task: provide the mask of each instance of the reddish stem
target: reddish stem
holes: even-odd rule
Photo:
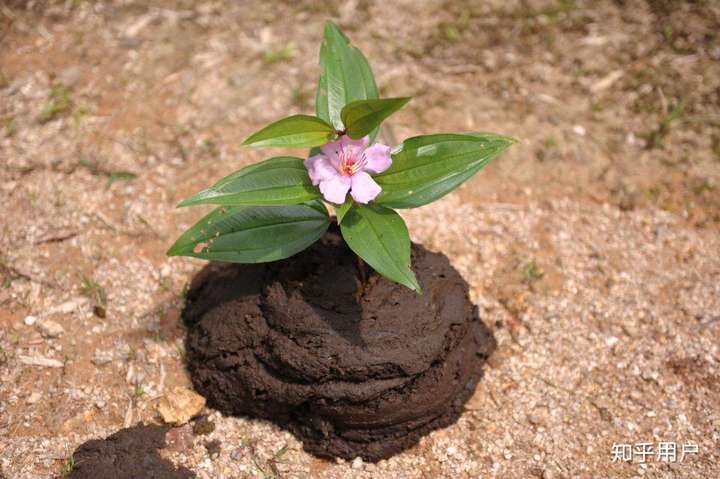
[[[356,265],[358,273],[359,278],[361,282],[361,287],[364,287],[368,279],[366,274],[365,263],[361,257],[356,255]]]

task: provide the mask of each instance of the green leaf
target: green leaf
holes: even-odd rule
[[[246,167],[220,180],[214,185],[179,203],[179,207],[203,204],[210,204],[234,206],[241,205],[264,205],[297,204],[322,197],[318,188],[313,186],[302,159],[294,157],[275,157]]]
[[[412,208],[422,206],[438,199],[447,194],[473,175],[494,158],[516,141],[510,138],[489,133],[461,133],[457,134],[438,134],[414,137],[406,140],[392,152],[393,162],[390,168],[381,174],[374,176],[375,181],[382,187],[382,191],[375,201],[390,208]]]
[[[360,50],[350,45],[348,38],[344,35],[334,23],[329,21],[325,23],[324,37],[320,52],[320,64],[321,72],[316,95],[316,112],[317,116],[334,125],[337,130],[344,130],[341,112],[344,106],[354,101],[378,98],[378,89],[370,65]],[[370,135],[371,143],[377,134],[377,128]]]
[[[308,247],[322,236],[329,226],[329,217],[324,205],[319,201],[313,201],[304,204],[283,206],[247,206],[221,207],[216,209],[185,232],[167,252],[168,256],[188,256],[212,260],[243,263],[254,263],[274,261],[289,257]]]
[[[243,146],[262,147],[310,147],[322,145],[330,140],[336,133],[334,128],[324,120],[310,115],[294,115],[275,122],[252,135],[244,141]]]
[[[411,268],[410,240],[407,228],[402,218],[393,210],[374,204],[363,205],[359,204],[355,204],[347,211],[341,225],[341,232],[348,246],[368,263],[377,272],[391,280],[400,283],[417,292],[421,292],[421,288]]]
[[[379,127],[382,122],[393,113],[401,108],[411,100],[408,96],[403,98],[375,99],[354,101],[344,106],[341,112],[342,121],[345,126],[347,134],[354,139],[358,139],[363,137]]]
[[[338,205],[334,205],[337,222],[339,224],[341,224],[343,219],[348,211],[355,202],[348,196],[343,204]]]

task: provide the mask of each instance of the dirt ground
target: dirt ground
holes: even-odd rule
[[[371,478],[501,477],[506,478],[720,478],[720,5],[715,0],[515,1],[430,0],[321,2],[309,1],[0,1],[0,479],[57,477],[70,467],[69,454],[83,441],[104,436],[140,420],[157,421],[156,402],[173,387],[190,385],[183,366],[183,332],[178,322],[185,287],[204,262],[163,254],[178,234],[198,218],[204,209],[175,209],[176,202],[228,173],[275,152],[241,149],[241,140],[261,126],[288,113],[312,112],[322,22],[333,17],[371,60],[383,96],[415,96],[381,136],[390,144],[416,134],[446,131],[485,130],[514,136],[520,142],[459,190],[431,206],[404,212],[413,240],[448,255],[468,282],[485,322],[493,329],[500,345],[459,423],[433,433],[407,452],[375,464],[323,461],[308,455],[291,435],[264,422],[209,413],[217,426],[209,435],[194,435],[188,426],[175,429],[176,445],[164,453],[204,478],[268,477]],[[612,444],[678,443],[678,461],[612,462]],[[699,446],[680,461],[680,446]]]

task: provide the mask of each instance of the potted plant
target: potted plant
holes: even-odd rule
[[[475,132],[430,134],[409,138],[393,148],[375,141],[382,122],[409,102],[410,98],[380,98],[370,65],[364,56],[332,22],[326,23],[320,54],[320,77],[317,89],[315,115],[295,115],[276,121],[252,135],[243,143],[250,147],[312,148],[305,157],[279,156],[242,168],[186,200],[178,206],[213,204],[217,208],[181,235],[167,253],[213,260],[191,283],[183,316],[188,327],[188,365],[195,387],[223,412],[267,418],[296,433],[308,450],[318,455],[379,460],[412,445],[425,433],[455,421],[480,376],[482,364],[494,347],[494,340],[468,299],[468,286],[444,256],[411,243],[407,227],[396,209],[416,208],[441,198],[464,182],[515,141],[505,136]]]

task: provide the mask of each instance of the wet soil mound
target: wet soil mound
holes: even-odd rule
[[[188,367],[196,389],[208,399],[208,404],[224,413],[268,419],[298,435],[308,452],[321,456],[351,458],[358,456],[371,462],[388,457],[416,443],[422,435],[455,422],[480,377],[483,364],[496,345],[491,333],[482,323],[468,297],[468,285],[444,256],[413,244],[413,266],[425,294],[418,295],[403,286],[390,282],[366,267],[360,273],[356,258],[336,230],[330,230],[319,242],[303,252],[285,261],[254,265],[210,263],[192,280],[183,317],[188,327],[187,348]],[[361,276],[368,278],[362,291],[358,291]]]
[[[167,479],[190,479],[195,477],[195,473],[184,467],[177,468],[169,461],[159,456],[158,449],[165,448],[165,435],[168,428],[163,426],[138,424],[136,426],[120,430],[103,440],[91,440],[79,446],[73,454],[74,466],[67,479],[134,479],[138,478]]]

